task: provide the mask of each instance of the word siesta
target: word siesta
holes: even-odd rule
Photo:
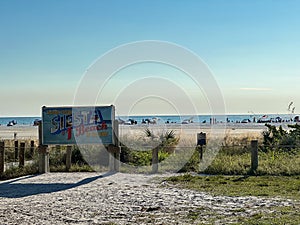
[[[93,131],[103,130],[107,129],[107,125],[105,121],[104,122],[103,117],[100,110],[96,110],[92,111],[83,111],[73,112],[73,114],[65,115],[56,115],[53,119],[52,117],[51,123],[52,127],[50,132],[55,135],[60,133],[65,134],[66,131],[68,135],[68,140],[71,139],[72,130],[76,130],[76,136],[84,135],[85,133]]]

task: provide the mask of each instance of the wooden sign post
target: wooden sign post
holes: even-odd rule
[[[118,140],[119,132],[119,124],[117,120],[114,120],[113,131],[113,137],[114,143],[109,145],[108,147],[109,157],[109,168],[111,172],[119,172],[120,168],[120,156],[121,148],[119,145],[119,138]]]
[[[42,121],[40,121],[39,124],[38,132],[39,138],[38,155],[39,153],[39,173],[45,173],[50,172],[49,161],[49,150],[47,145],[43,145],[42,142],[42,130],[43,128]]]

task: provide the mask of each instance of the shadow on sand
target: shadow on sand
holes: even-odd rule
[[[103,178],[110,175],[113,175],[113,173],[107,173],[105,174],[96,176],[84,179],[76,183],[21,183],[14,183],[23,180],[29,179],[33,177],[39,176],[40,175],[36,175],[28,176],[24,178],[15,179],[7,182],[0,183],[0,197],[13,198],[19,198],[24,197],[41,194],[50,193],[66,190],[90,183],[100,178]]]

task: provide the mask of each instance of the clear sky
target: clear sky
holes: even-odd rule
[[[177,1],[173,0],[129,0],[87,0],[42,0],[0,0],[0,6],[0,116],[33,116],[40,115],[40,108],[44,105],[72,105],[75,91],[86,69],[100,56],[111,49],[125,43],[144,40],[159,40],[171,42],[184,46],[199,55],[210,68],[223,94],[228,114],[253,112],[258,113],[286,113],[289,102],[293,101],[298,113],[300,108],[300,0],[253,0],[249,1],[219,0],[206,1],[202,0]]]

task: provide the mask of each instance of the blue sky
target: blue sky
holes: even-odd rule
[[[293,0],[281,1],[262,0],[250,1],[217,0],[207,1],[192,0],[186,1],[165,0],[157,1],[108,1],[100,0],[90,1],[69,0],[27,1],[4,0],[0,2],[0,103],[0,116],[40,115],[41,105],[72,105],[74,94],[85,71],[97,58],[109,50],[125,43],[144,40],[162,40],[182,45],[200,56],[212,71],[224,96],[227,113],[247,113],[251,111],[258,113],[286,113],[289,101],[294,101],[296,112],[300,110],[300,94],[299,90],[300,76],[300,1]],[[210,111],[199,109],[202,114]],[[173,74],[169,74],[171,80]]]

